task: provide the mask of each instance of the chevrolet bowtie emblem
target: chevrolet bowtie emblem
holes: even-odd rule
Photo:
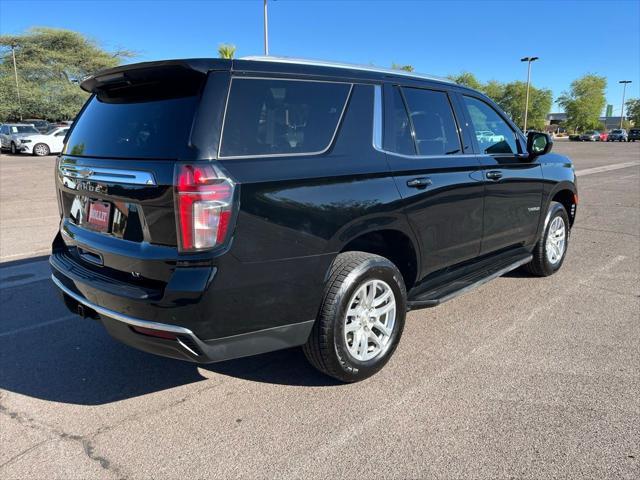
[[[78,175],[82,177],[83,178],[87,178],[94,174],[93,170],[86,168],[85,169],[79,170],[77,171]]]

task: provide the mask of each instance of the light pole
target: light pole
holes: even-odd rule
[[[525,57],[520,59],[523,62],[528,62],[528,71],[527,78],[526,97],[525,107],[524,122],[524,130],[526,133],[527,127],[528,110],[529,98],[530,81],[531,67],[531,63],[539,59],[539,57]]]
[[[622,129],[623,127],[624,113],[624,103],[626,87],[627,83],[628,84],[633,82],[629,80],[622,80],[618,82],[623,85],[623,90],[622,101],[621,110],[620,127],[618,128]]]
[[[16,44],[11,44],[11,49],[13,62],[15,79],[17,96],[19,111],[19,118],[22,122],[22,118],[21,101],[19,87],[17,69],[16,59],[15,54],[15,50]]]
[[[267,0],[264,0],[264,52],[265,56],[269,56],[268,41],[268,13]]]

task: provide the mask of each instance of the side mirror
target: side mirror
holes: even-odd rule
[[[549,134],[540,132],[530,131],[527,134],[527,151],[530,156],[534,157],[544,155],[550,152],[552,148],[553,142]]]

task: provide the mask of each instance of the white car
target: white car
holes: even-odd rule
[[[9,149],[14,154],[19,151],[18,145],[19,143],[18,138],[28,135],[37,135],[41,133],[32,125],[16,123],[9,123],[0,125],[0,143],[1,149]]]
[[[44,134],[37,134],[21,135],[17,140],[17,147],[20,152],[32,154],[38,156],[43,156],[51,154],[56,154],[62,151],[64,144],[64,139],[69,127],[56,127]]]

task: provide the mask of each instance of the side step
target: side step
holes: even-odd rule
[[[474,289],[531,261],[533,256],[529,253],[521,253],[517,255],[511,255],[507,257],[479,263],[475,270],[473,267],[465,268],[463,273],[458,276],[453,272],[439,282],[430,282],[426,285],[416,287],[410,292],[408,302],[408,310],[433,307],[445,302]]]

